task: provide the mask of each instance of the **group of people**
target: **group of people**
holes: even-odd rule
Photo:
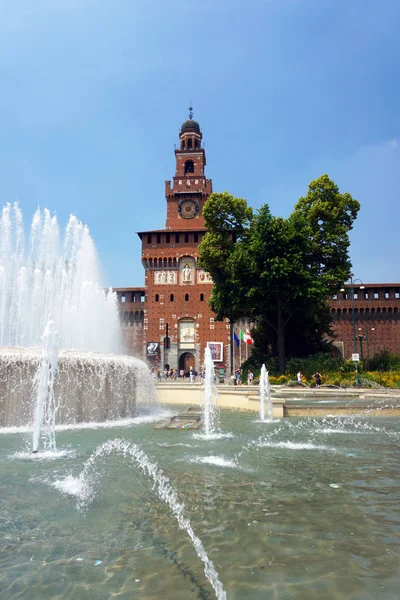
[[[233,376],[232,377],[233,383],[238,386],[242,385],[242,369],[238,368],[239,369],[236,369]],[[248,369],[247,374],[247,384],[249,385],[253,385],[254,381],[254,375],[250,369]]]
[[[160,371],[160,369],[152,369],[152,373],[154,378],[159,382],[163,380],[170,380],[175,381],[179,378],[183,379],[188,378],[190,383],[194,383],[197,379],[199,373],[191,366],[188,370],[184,369],[179,370],[165,367],[163,372]],[[200,373],[200,377],[202,377],[202,373]]]
[[[318,370],[312,377],[315,381],[316,387],[320,387],[322,383],[322,379],[321,375]],[[299,387],[302,387],[303,383],[303,374],[300,370],[297,374],[297,382]]]

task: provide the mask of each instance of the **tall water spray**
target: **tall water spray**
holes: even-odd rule
[[[41,432],[42,432],[44,451],[56,451],[55,430],[55,421],[57,408],[55,399],[54,388],[54,381],[58,371],[58,335],[54,328],[54,321],[49,321],[45,329],[43,337],[43,347],[41,361],[35,377],[36,391],[36,403],[34,424],[32,452],[38,453]]]
[[[267,372],[264,364],[263,364],[261,369],[260,380],[260,420],[264,421],[266,417],[266,413],[267,411],[267,419],[272,421],[273,417],[273,410],[269,379],[268,370]],[[265,409],[265,403],[267,410],[266,412]]]
[[[52,320],[59,339],[59,348],[108,353],[121,351],[115,294],[105,294],[99,283],[101,279],[94,244],[87,227],[77,220],[75,216],[70,217],[63,237],[61,236],[56,218],[46,209],[42,212],[39,208],[34,215],[29,234],[29,241],[25,240],[22,212],[18,204],[8,204],[3,208],[0,223],[0,346],[11,347],[28,347],[39,346],[48,321]]]
[[[214,380],[214,363],[212,357],[211,350],[206,346],[204,357],[204,407],[203,411],[204,429],[206,436],[209,436],[218,433],[220,428],[220,412],[218,406],[218,392]]]

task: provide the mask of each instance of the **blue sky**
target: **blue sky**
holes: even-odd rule
[[[170,0],[5,0],[0,5],[0,193],[1,203],[19,201],[28,224],[38,203],[56,213],[63,227],[71,211],[90,226],[104,272],[104,284],[117,287],[143,285],[144,274],[140,259],[140,241],[135,231],[165,227],[164,181],[174,176],[174,145],[191,100],[202,128],[207,156],[207,176],[213,179],[214,190],[245,197],[255,209],[267,201],[274,215],[287,216],[312,179],[326,173],[361,202],[361,210],[352,234],[351,256],[355,276],[366,282],[400,282],[399,238],[400,164],[400,2],[394,0]]]

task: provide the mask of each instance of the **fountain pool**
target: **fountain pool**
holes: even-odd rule
[[[20,454],[26,434],[18,429],[0,429],[0,595],[3,600],[19,599],[42,600],[58,597],[64,600],[122,598],[179,600],[216,598],[187,532],[179,527],[169,506],[160,500],[152,479],[145,476],[127,454],[94,452],[111,438],[111,446],[139,447],[166,475],[220,577],[228,600],[295,599],[396,599],[400,588],[400,449],[400,420],[396,418],[343,417],[307,418],[255,423],[253,414],[221,410],[221,429],[232,436],[204,441],[191,431],[154,430],[151,421],[138,419],[125,428],[77,425],[57,431],[57,446],[65,452],[53,461]],[[82,486],[90,485],[90,502],[82,501]]]

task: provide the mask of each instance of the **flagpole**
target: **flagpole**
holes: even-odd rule
[[[231,347],[230,358],[231,366],[230,364],[231,375],[233,374],[234,370],[234,332],[233,325],[231,322],[230,326],[231,342]]]
[[[242,341],[240,338],[239,353],[239,367],[241,367],[242,360],[241,359],[241,347]]]

